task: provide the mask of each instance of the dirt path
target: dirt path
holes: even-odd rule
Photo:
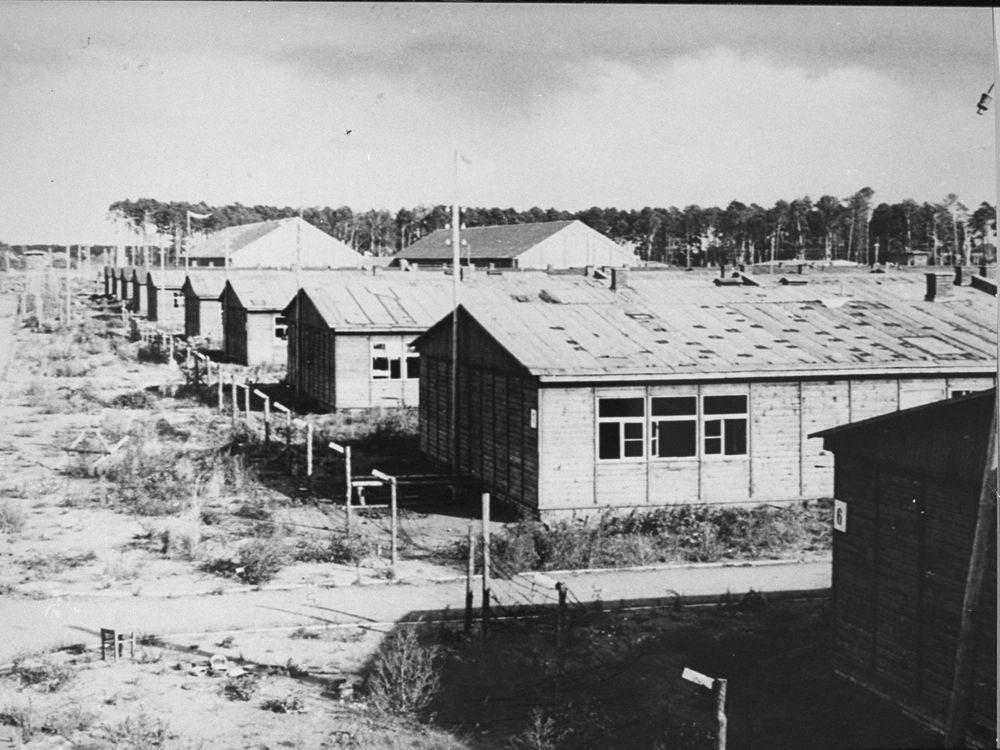
[[[166,636],[233,630],[310,626],[391,623],[426,612],[463,612],[466,585],[461,579],[438,583],[354,586],[169,598],[153,597],[10,599],[0,602],[0,664],[20,652],[61,644],[84,642],[96,647],[100,627],[113,627]],[[558,575],[570,590],[570,602],[593,602],[600,600],[614,607],[622,600],[664,597],[732,594],[737,597],[752,589],[759,592],[827,589],[830,585],[830,561],[734,566],[707,565],[636,571],[609,571]],[[492,590],[501,603],[511,605],[552,602],[553,591],[533,582],[530,574],[515,581],[495,581]]]

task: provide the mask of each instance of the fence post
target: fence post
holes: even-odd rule
[[[390,554],[391,572],[393,578],[396,578],[398,555],[398,531],[397,508],[397,482],[396,478],[377,470],[372,470],[371,474],[381,480],[390,484],[391,536]]]
[[[250,406],[251,398],[251,387],[249,381],[244,385],[245,391],[245,407],[246,419],[249,424],[250,421],[250,414],[251,410]]]
[[[466,592],[464,630],[466,633],[470,632],[472,627],[472,614],[474,599],[472,580],[474,576],[475,548],[475,537],[473,524],[470,523],[468,529],[468,552],[467,569]]]
[[[346,521],[347,533],[349,536],[352,532],[352,477],[351,450],[351,446],[345,446],[345,474],[346,480],[345,485],[346,511]]]
[[[221,361],[220,363],[217,363],[218,381],[218,410],[220,414],[223,412],[224,406],[224,381]]]
[[[555,585],[558,593],[558,607],[556,628],[557,640],[557,647],[562,647],[564,638],[565,621],[567,606],[567,590],[564,583],[560,582]]]
[[[717,741],[716,746],[717,750],[726,750],[727,720],[725,709],[727,686],[727,679],[715,679],[713,687],[713,692],[715,699],[715,707],[717,723]]]
[[[490,607],[490,493],[482,493],[482,536],[483,552],[482,605],[482,635],[485,640],[489,632]]]
[[[268,396],[257,389],[255,389],[255,393],[261,398],[263,403],[264,435],[264,439],[265,445],[268,445],[270,440],[270,400]]]
[[[238,385],[235,370],[231,375],[231,418],[234,425],[236,421],[238,413],[238,396],[237,389]]]
[[[311,479],[313,471],[313,426],[312,422],[308,421],[306,423],[306,473],[307,479]]]

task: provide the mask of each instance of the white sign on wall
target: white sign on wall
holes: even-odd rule
[[[833,517],[833,526],[835,530],[846,533],[847,529],[847,506],[846,502],[839,500],[834,500]]]

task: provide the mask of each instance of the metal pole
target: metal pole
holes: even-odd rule
[[[488,636],[490,615],[490,497],[489,493],[482,493],[482,540],[483,548],[482,552],[483,560],[482,589],[482,635],[484,639]]]

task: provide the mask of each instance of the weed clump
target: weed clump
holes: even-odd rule
[[[26,522],[26,513],[22,505],[11,500],[0,501],[0,533],[18,533],[23,530]]]
[[[37,691],[49,693],[58,691],[73,679],[75,672],[71,665],[57,660],[54,656],[46,654],[39,655],[33,654],[19,657],[13,660],[10,672],[19,682],[22,687],[30,686]]]
[[[665,562],[709,562],[727,559],[760,559],[775,558],[801,549],[818,552],[828,550],[830,543],[829,500],[820,500],[782,507],[722,507],[707,505],[667,507],[625,515],[605,514],[598,519],[562,520],[549,525],[527,521],[494,536],[491,542],[491,552],[500,569],[510,571],[572,569],[592,567],[619,567]],[[462,556],[466,551],[460,542],[455,554]]]
[[[236,677],[232,677],[228,679],[223,689],[223,693],[229,700],[246,702],[251,700],[256,694],[260,686],[260,680],[257,675],[250,673],[246,673]]]
[[[236,572],[240,579],[251,585],[259,585],[271,581],[288,561],[288,552],[283,542],[275,536],[253,539],[239,550]]]
[[[418,717],[429,705],[440,688],[440,673],[438,667],[440,652],[436,645],[426,646],[422,645],[416,628],[404,627],[387,636],[375,658],[372,671],[367,680],[367,686],[370,704],[377,712],[399,716]]]

